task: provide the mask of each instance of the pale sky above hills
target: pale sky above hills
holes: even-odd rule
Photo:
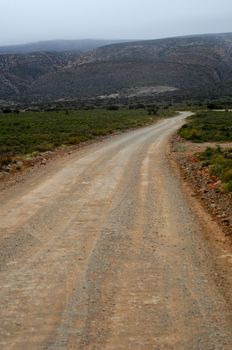
[[[84,39],[88,38],[99,39],[152,39],[171,36],[206,33],[232,32],[232,0],[226,0],[104,0],[0,0],[0,45],[23,43],[35,41],[55,39]]]

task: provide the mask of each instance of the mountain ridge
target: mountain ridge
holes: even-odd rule
[[[210,34],[141,41],[117,43],[103,46],[87,52],[64,52],[20,54],[10,55],[0,55],[0,78],[2,82],[0,89],[0,99],[8,99],[21,98],[54,100],[61,99],[99,99],[110,98],[117,99],[118,97],[127,99],[136,95],[135,90],[142,99],[146,93],[154,98],[158,97],[175,96],[185,98],[189,96],[203,97],[232,96],[232,33]],[[27,75],[30,70],[32,75]]]
[[[8,45],[4,45],[0,46],[0,54],[12,54],[25,53],[23,54],[38,52],[53,52],[74,51],[80,51],[85,52],[94,49],[98,47],[121,42],[125,42],[128,40],[116,40],[94,39],[80,39],[72,40],[58,39],[56,40],[52,40],[33,42],[24,44]]]

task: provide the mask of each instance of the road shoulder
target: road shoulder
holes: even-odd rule
[[[232,264],[232,244],[231,221],[228,224],[227,211],[222,209],[230,205],[228,212],[231,216],[231,204],[232,200],[231,195],[223,197],[218,193],[213,197],[214,199],[215,206],[211,206],[212,202],[208,191],[201,191],[199,184],[203,180],[199,178],[199,173],[193,157],[194,150],[187,152],[183,152],[184,146],[182,143],[182,150],[180,153],[175,149],[180,141],[174,133],[170,139],[166,151],[170,164],[175,175],[179,180],[183,192],[192,209],[196,212],[205,229],[203,233],[212,253],[212,259],[215,266],[215,276],[214,276],[216,283],[222,290],[227,302],[231,304],[232,276],[231,272]]]

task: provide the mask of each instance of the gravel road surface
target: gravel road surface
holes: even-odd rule
[[[184,112],[177,117],[160,121],[154,125],[113,137],[103,142],[73,153],[69,158],[52,163],[44,172],[11,190],[0,199],[0,301],[0,349],[5,350],[67,350],[120,350],[181,349],[232,350],[232,318],[231,307],[215,277],[219,272],[215,270],[213,254],[205,235],[204,223],[191,207],[173,170],[166,155],[166,148],[169,137],[190,113]]]

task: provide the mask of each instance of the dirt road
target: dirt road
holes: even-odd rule
[[[56,162],[46,168],[46,172],[9,191],[0,204],[0,223],[1,263],[0,318],[1,322],[0,349],[28,350],[41,349],[57,350],[72,349],[126,350],[191,349],[232,349],[232,330],[231,309],[221,287],[215,281],[216,272],[209,244],[204,235],[205,225],[192,210],[170,165],[165,153],[168,138],[181,124],[188,113],[182,113],[179,117],[161,121],[155,125],[120,135],[77,152],[65,160]]]

